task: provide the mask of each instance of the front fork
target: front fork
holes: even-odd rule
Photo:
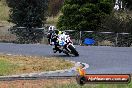
[[[66,48],[71,54],[71,50],[67,47],[69,47],[69,45],[71,45],[75,48],[72,43],[68,43],[66,46]]]

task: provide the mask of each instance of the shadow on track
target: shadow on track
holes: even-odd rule
[[[69,55],[70,56],[66,55],[60,55],[56,54],[58,55],[52,55],[49,57],[65,57],[63,58],[72,57],[78,57],[76,56],[75,56]]]

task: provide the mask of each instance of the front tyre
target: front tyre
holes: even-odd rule
[[[72,51],[70,52],[76,56],[80,56],[79,55],[75,48],[71,45],[68,46],[68,48]]]

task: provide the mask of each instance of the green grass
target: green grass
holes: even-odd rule
[[[132,82],[129,84],[86,84],[82,86],[79,85],[75,83],[67,84],[62,85],[56,88],[132,88]]]
[[[17,66],[13,64],[8,61],[4,60],[0,60],[0,76],[7,75],[13,72],[13,71]]]
[[[58,13],[58,15],[54,17],[49,17],[47,18],[46,23],[49,24],[56,26],[57,23],[59,18],[62,14],[63,13]]]
[[[47,18],[46,24],[47,22],[47,24],[56,25],[57,24],[58,18],[60,16],[55,16],[57,17],[51,17]]]
[[[9,8],[6,4],[4,0],[1,0],[0,3],[0,21],[7,21],[9,18]]]
[[[132,88],[132,82],[129,84],[86,84],[82,86],[80,86],[80,85],[76,83],[75,79],[48,79],[44,80],[38,80],[39,81],[43,82],[42,83],[38,84],[42,86],[39,88]],[[30,80],[30,82],[31,84],[26,87],[30,87],[28,86],[33,85],[36,83],[37,86],[37,80],[36,81],[35,83],[33,80]],[[12,83],[9,83],[13,85],[13,81]],[[24,86],[22,87],[25,87],[25,84],[23,84]],[[29,81],[25,82],[26,83]],[[15,88],[17,87],[12,87]]]
[[[129,84],[86,84],[82,86],[81,86],[78,84],[77,84],[75,79],[73,78],[69,79],[50,79],[34,80],[21,80],[7,81],[9,82],[5,81],[1,81],[0,84],[0,88],[5,88],[5,86],[1,86],[7,84],[6,86],[10,86],[7,88],[19,88],[17,87],[26,88],[38,88],[39,85],[39,88],[132,88],[132,82]]]

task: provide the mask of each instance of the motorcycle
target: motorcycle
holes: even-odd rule
[[[57,42],[58,42],[58,46],[57,47],[64,53],[69,56],[71,54],[75,56],[79,56],[79,54],[76,49],[74,45],[73,44],[73,43],[70,38],[70,36],[65,34],[65,33],[58,35]]]

